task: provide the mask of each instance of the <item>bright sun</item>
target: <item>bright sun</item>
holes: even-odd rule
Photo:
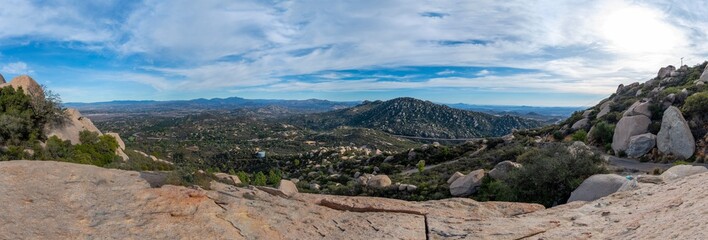
[[[680,32],[664,21],[661,13],[654,10],[638,6],[625,6],[612,9],[601,17],[601,31],[602,35],[608,42],[611,49],[618,51],[632,53],[666,53],[676,48],[681,42]]]

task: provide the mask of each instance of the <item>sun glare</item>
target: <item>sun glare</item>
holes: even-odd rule
[[[601,34],[609,43],[608,47],[619,51],[633,53],[653,53],[670,51],[680,44],[680,33],[664,20],[661,13],[654,10],[638,6],[623,6],[625,7],[615,8],[602,16]]]

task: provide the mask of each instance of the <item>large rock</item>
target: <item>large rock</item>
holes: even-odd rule
[[[690,158],[694,154],[695,148],[695,141],[687,122],[682,115],[680,110],[673,106],[671,106],[665,110],[662,120],[661,128],[657,136],[657,144],[660,152],[666,154],[671,154],[677,157],[684,159]]]
[[[583,181],[579,187],[572,192],[568,202],[579,201],[593,201],[598,199],[609,195],[619,190],[628,180],[624,177],[618,175],[612,174],[596,174]]]
[[[701,166],[682,165],[678,165],[668,169],[661,174],[661,176],[666,182],[671,181],[686,177],[691,175],[703,173],[708,171],[707,167]]]
[[[600,112],[595,116],[598,118],[602,117],[610,112],[610,105],[614,102],[610,101],[605,101],[600,107]]]
[[[507,160],[499,163],[488,173],[490,177],[499,180],[504,180],[508,178],[508,174],[513,170],[521,168],[523,166],[519,163],[517,163]]]
[[[652,150],[656,144],[656,135],[649,133],[637,135],[631,137],[627,150],[625,152],[629,158],[635,158],[640,157]]]
[[[643,115],[648,117],[651,118],[651,112],[649,109],[649,105],[650,107],[651,103],[646,101],[637,101],[626,110],[623,114],[623,116],[632,116]]]
[[[700,82],[708,83],[708,66],[707,64],[705,69],[704,69],[702,74],[700,78],[699,79]]]
[[[451,175],[451,176],[447,181],[448,184],[451,184],[456,180],[461,177],[464,177],[465,175],[459,172],[455,172],[455,173]]]
[[[373,188],[377,189],[381,189],[389,187],[392,183],[391,179],[386,175],[377,175],[370,178],[367,183],[367,186]]]
[[[2,84],[6,83],[5,79],[1,73],[0,75],[0,84]]]
[[[481,186],[485,173],[484,169],[480,169],[471,172],[465,176],[457,179],[450,185],[450,192],[452,196],[468,196],[475,193],[480,185]]]
[[[299,192],[295,184],[292,182],[288,180],[280,180],[279,187],[278,185],[278,190],[279,190],[287,196],[290,197],[291,197]]]
[[[224,173],[214,173],[214,176],[219,179],[227,182],[228,183],[233,185],[240,184],[242,183],[239,177],[237,176],[231,175]]]
[[[675,71],[676,69],[674,66],[670,65],[666,67],[662,67],[657,74],[657,78],[660,79],[662,79],[670,76],[671,72]]]
[[[11,86],[16,89],[22,88],[25,93],[31,96],[38,97],[44,97],[43,91],[41,87],[35,80],[30,77],[26,75],[22,75],[12,79],[9,83],[0,83],[0,89],[7,86]]]
[[[168,185],[153,189],[141,173],[67,163],[36,161],[8,161],[0,163],[0,232],[0,239],[278,239],[585,239],[590,238],[613,239],[708,239],[708,217],[705,213],[708,173],[698,174],[664,184],[644,186],[638,190],[617,193],[590,203],[575,202],[547,209],[537,204],[501,202],[478,202],[464,197],[430,201],[412,202],[385,198],[338,196],[300,193],[288,198],[274,196],[257,189],[236,187],[212,181],[209,191]]]
[[[62,140],[67,140],[74,144],[80,144],[79,132],[86,130],[97,133],[100,135],[102,134],[89,119],[82,116],[81,115],[78,110],[70,108],[66,110],[67,115],[67,119],[61,123],[56,123],[48,124],[46,128],[47,135],[48,137],[55,136]]]
[[[588,118],[584,118],[580,120],[579,120],[573,124],[571,128],[574,130],[584,129],[588,127],[589,125],[589,120]]]
[[[568,151],[569,152],[571,156],[576,157],[580,154],[594,155],[593,154],[592,149],[583,142],[581,141],[574,141],[571,145],[567,147]]]
[[[651,120],[647,116],[641,115],[631,116],[622,117],[616,125],[614,132],[612,145],[612,149],[617,153],[621,152],[626,150],[629,144],[630,138],[637,135],[643,134],[648,132],[648,127],[651,123]]]

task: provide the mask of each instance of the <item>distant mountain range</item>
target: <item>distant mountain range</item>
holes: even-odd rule
[[[436,138],[470,138],[486,136],[499,136],[510,133],[514,129],[521,129],[538,127],[543,125],[538,121],[512,116],[494,116],[489,114],[452,108],[447,106],[412,98],[398,98],[386,101],[366,101],[354,107],[320,113],[301,115],[292,118],[289,122],[302,125],[309,128],[323,130],[336,128],[341,126],[362,127],[381,130],[393,134],[412,136]]]
[[[308,113],[329,111],[356,106],[363,101],[333,101],[316,99],[300,100],[254,99],[246,99],[238,97],[223,98],[182,100],[165,101],[143,100],[136,101],[124,100],[106,102],[84,103],[66,103],[65,106],[78,109],[83,112],[108,112],[113,113],[136,112],[170,111],[207,110],[227,110],[268,107],[281,109],[288,112],[303,112]],[[481,105],[475,105],[460,103],[449,104],[439,103],[453,108],[486,113],[499,116],[504,115],[518,116],[546,122],[551,120],[568,118],[573,112],[583,109],[582,107],[545,107],[523,106]]]
[[[103,112],[117,113],[132,112],[147,112],[182,111],[192,110],[196,111],[211,110],[230,110],[248,108],[278,107],[287,109],[298,112],[321,112],[345,108],[357,105],[361,102],[337,102],[317,99],[299,100],[256,99],[247,99],[236,97],[231,97],[227,98],[200,99],[186,100],[160,101],[144,100],[146,101],[117,101],[90,103],[66,103],[65,106],[78,109],[83,112],[94,112],[98,111]]]

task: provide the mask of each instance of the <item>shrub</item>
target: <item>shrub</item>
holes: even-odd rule
[[[549,207],[566,202],[573,190],[579,186],[582,181],[592,175],[606,172],[603,162],[598,156],[585,153],[578,154],[574,157],[570,155],[566,147],[560,144],[555,145],[523,154],[517,158],[523,161],[524,167],[510,173],[509,178],[502,183],[487,182],[486,191],[482,192],[488,196],[493,195],[497,201],[502,198],[516,201],[538,203]]]
[[[708,92],[697,93],[690,96],[686,100],[683,106],[683,112],[688,115],[693,116],[697,116],[702,117],[708,114]]]
[[[267,180],[267,183],[271,185],[275,185],[279,183],[281,179],[281,174],[280,170],[277,170],[275,171],[271,169],[269,172]]]
[[[254,180],[253,178],[252,184],[258,186],[265,186],[267,183],[267,179],[265,175],[263,172],[259,172],[254,175]]]
[[[251,180],[248,174],[243,171],[239,171],[239,172],[235,174],[239,179],[242,183],[246,184],[250,184]]]
[[[576,131],[572,136],[572,140],[575,141],[580,141],[584,142],[587,141],[587,133],[586,131],[581,129],[581,130]]]
[[[424,160],[420,160],[417,164],[417,166],[416,164],[419,173],[422,173],[424,171],[425,167],[425,162]]]
[[[606,122],[602,121],[600,121],[590,130],[592,130],[589,134],[589,136],[591,136],[592,141],[597,144],[602,146],[606,144],[611,143],[614,133],[614,128],[615,126]]]

